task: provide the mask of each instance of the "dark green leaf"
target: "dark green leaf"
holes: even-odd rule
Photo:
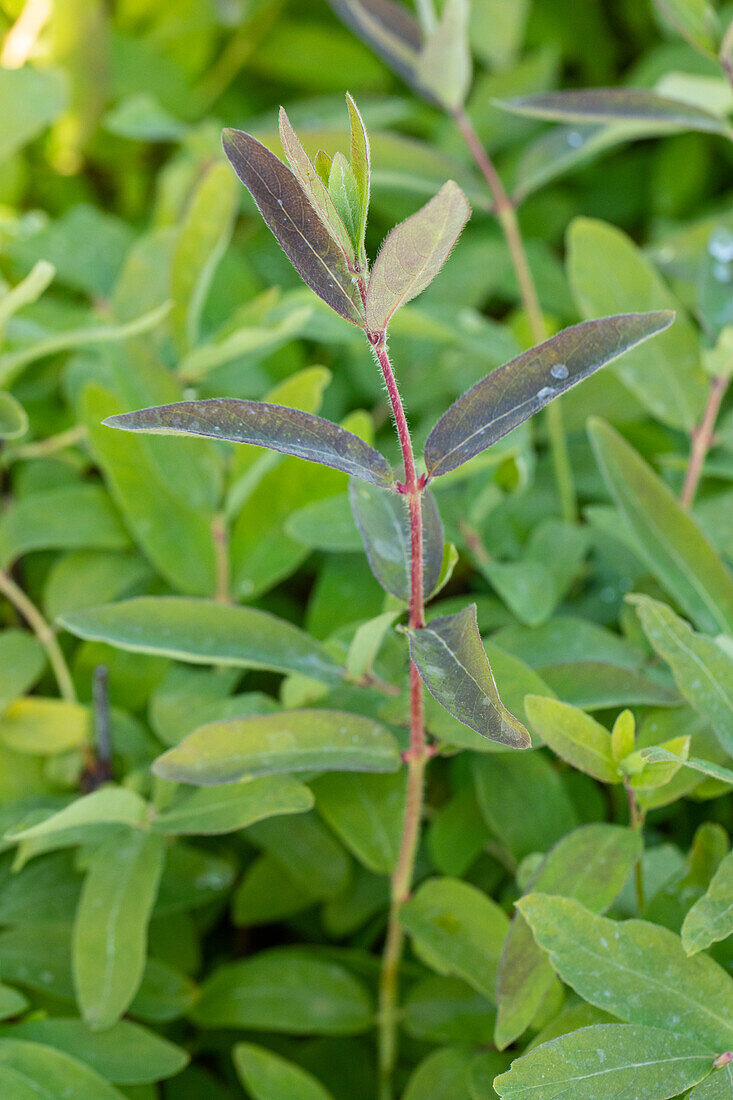
[[[441,418],[428,436],[425,448],[425,460],[429,476],[444,474],[479,454],[561,394],[634,346],[669,327],[673,319],[672,312],[660,311],[646,314],[624,314],[573,326],[494,371],[457,400]]]

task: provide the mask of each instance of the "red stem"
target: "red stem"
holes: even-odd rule
[[[709,396],[701,423],[692,433],[692,445],[689,464],[687,469],[680,501],[684,508],[689,509],[693,503],[702,474],[705,460],[714,440],[715,424],[730,380],[722,375],[712,378]]]

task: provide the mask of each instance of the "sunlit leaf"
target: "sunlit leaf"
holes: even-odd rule
[[[446,473],[479,454],[561,394],[631,348],[668,327],[674,318],[670,312],[662,311],[646,314],[626,314],[583,323],[569,328],[494,371],[457,400],[440,419],[429,435],[425,447],[425,461],[430,477]]]
[[[428,689],[438,702],[456,718],[486,738],[517,748],[528,748],[531,744],[529,733],[501,702],[478,629],[475,603],[457,614],[434,619],[423,628],[408,630],[411,657]]]
[[[195,435],[261,446],[335,468],[379,485],[391,485],[392,474],[388,464],[381,454],[352,433],[325,419],[300,410],[262,402],[227,399],[211,399],[203,401],[188,401],[108,417],[105,424],[128,431],[167,435],[172,434]]]
[[[238,176],[251,193],[266,223],[307,285],[338,313],[358,325],[363,325],[363,308],[359,294],[341,250],[316,213],[301,185],[291,170],[254,138],[241,131],[226,129],[224,133],[224,149]]]
[[[72,1097],[76,1100],[123,1100],[123,1096],[115,1087],[82,1061],[42,1043],[26,1041],[8,1036],[0,1038],[0,1083],[7,1100],[31,1100],[36,1097]]]
[[[470,215],[470,208],[463,192],[453,181],[448,181],[424,207],[394,228],[387,237],[376,259],[369,278],[366,302],[366,322],[369,330],[376,333],[383,332],[395,311],[402,305],[416,297],[430,284],[445,263]]]
[[[531,695],[525,701],[526,712],[532,726],[545,743],[564,760],[602,782],[609,783],[622,782],[611,749],[611,738],[607,729],[581,710],[559,700]]]

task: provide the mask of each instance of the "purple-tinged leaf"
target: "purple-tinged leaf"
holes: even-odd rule
[[[664,130],[685,129],[718,132],[725,132],[727,128],[724,120],[705,110],[685,102],[665,97],[647,89],[614,88],[597,88],[540,94],[499,102],[499,106],[513,113],[556,121],[583,124],[625,122],[650,123]]]
[[[406,603],[410,597],[410,551],[411,537],[407,497],[401,493],[390,492],[352,481],[348,490],[354,519],[361,536],[372,573],[387,592]],[[439,582],[444,554],[444,541],[443,528],[433,495],[426,491],[422,498],[423,522],[423,583],[426,596],[431,594]]]
[[[393,479],[389,465],[382,455],[354,434],[325,419],[300,410],[264,402],[230,399],[209,399],[154,407],[110,417],[103,423],[128,431],[155,434],[177,434],[203,436],[259,446],[329,466],[379,486],[391,486]]]
[[[514,748],[525,749],[531,747],[530,735],[524,727],[507,709],[501,701],[482,642],[477,623],[476,605],[472,604],[457,614],[434,619],[423,628],[408,630],[411,657],[429,691],[444,708],[457,719],[488,739]]]
[[[332,199],[327,186],[320,177],[314,165],[306,153],[289,120],[285,110],[281,106],[279,116],[279,130],[281,142],[292,171],[297,178],[307,197],[330,235],[336,242],[347,260],[354,261],[354,252],[349,235]]]
[[[470,207],[464,194],[455,182],[450,179],[427,204],[392,230],[384,242],[375,262],[369,279],[366,302],[367,329],[373,332],[384,332],[391,317],[400,306],[413,299],[427,287],[445,263],[470,215]]]
[[[342,250],[326,228],[294,173],[263,145],[250,135],[237,130],[225,129],[223,133],[224,150],[242,183],[248,188],[263,218],[305,283],[332,308],[348,320],[363,327],[363,309],[358,289],[353,280]]]
[[[399,75],[409,84],[416,84],[416,67],[419,53],[423,44],[423,35],[419,24],[405,6],[389,0],[328,0],[336,14]]]
[[[675,317],[671,310],[645,313],[625,314],[584,322],[569,328],[497,369],[460,397],[441,418],[428,436],[424,455],[429,477],[433,477],[449,472],[479,454],[561,394],[634,346],[669,327]]]

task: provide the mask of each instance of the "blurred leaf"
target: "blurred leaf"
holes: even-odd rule
[[[431,694],[456,718],[488,739],[516,748],[528,748],[532,746],[528,732],[502,703],[478,632],[476,605],[472,604],[460,613],[431,620],[425,628],[409,630],[410,654]]]
[[[448,472],[477,455],[542,408],[551,400],[631,348],[669,327],[673,316],[667,311],[646,314],[627,314],[573,326],[494,371],[457,400],[440,419],[429,435],[425,447],[425,459],[429,475],[433,477]]]
[[[311,808],[314,800],[308,788],[287,776],[266,776],[212,789],[200,789],[188,795],[157,816],[151,824],[154,831],[176,835],[212,835],[237,831],[269,816],[304,812]]]
[[[25,435],[28,429],[28,417],[22,405],[10,393],[0,392],[0,439],[16,439]]]
[[[446,0],[435,26],[425,40],[416,64],[416,78],[419,84],[433,96],[449,111],[462,107],[470,87],[472,75],[472,62],[468,40],[468,26],[470,10],[467,0]]]
[[[87,707],[61,699],[31,696],[17,699],[10,703],[0,718],[0,743],[15,752],[45,755],[62,753],[82,746],[88,739],[90,728],[90,716]]]
[[[681,933],[683,947],[688,955],[693,955],[700,951],[708,949],[711,944],[725,939],[733,933],[733,852],[729,852],[720,864],[713,877],[706,892],[692,906],[685,917]]]
[[[129,545],[129,539],[107,494],[100,485],[79,483],[45,490],[13,501],[0,518],[0,562],[6,567],[23,555],[36,550],[84,548],[106,550],[126,549]],[[68,524],[69,515],[74,515],[75,524]]]
[[[384,332],[393,314],[400,306],[416,297],[430,284],[445,263],[470,215],[470,208],[464,194],[453,181],[449,181],[424,207],[394,228],[386,239],[375,261],[369,278],[366,302],[366,325],[372,333]]]
[[[510,1071],[495,1079],[496,1092],[504,1100],[515,1100],[531,1089],[534,1100],[552,1100],[560,1092],[572,1089],[573,1100],[611,1100],[632,1090],[637,1100],[661,1100],[676,1096],[698,1082],[709,1073],[712,1059],[709,1050],[679,1034],[655,1027],[605,1024],[582,1028],[536,1047],[513,1063]]]
[[[400,763],[397,747],[392,737],[384,727],[364,717],[337,711],[298,710],[209,724],[194,731],[179,745],[158,758],[153,768],[159,776],[203,786],[234,782],[246,776],[306,771],[395,771]]]
[[[351,862],[343,848],[316,812],[303,815],[299,820],[297,830],[293,830],[290,822],[280,817],[272,817],[249,828],[246,837],[270,856],[296,885],[308,901],[329,899],[340,895],[348,888],[352,867]]]
[[[91,1068],[67,1054],[36,1042],[30,1042],[12,1038],[0,1038],[0,1084],[5,1074],[4,1091],[10,1100],[30,1100],[31,1097],[42,1096],[54,1097],[73,1096],[75,1100],[123,1100],[122,1094]]]
[[[9,836],[14,841],[33,839],[84,827],[94,830],[100,825],[126,825],[132,827],[144,825],[147,813],[147,804],[134,790],[108,785],[75,800],[59,811],[36,823],[11,830]]]
[[[401,771],[390,775],[366,774],[331,774],[318,777],[312,785],[319,813],[345,845],[366,868],[378,874],[389,874],[394,870],[399,854],[403,825],[405,802],[405,778]]]
[[[195,664],[211,664],[301,673],[327,683],[337,683],[341,676],[341,668],[320,643],[290,623],[255,608],[219,604],[213,601],[170,596],[145,596],[61,617],[63,627],[80,637],[100,641],[134,652],[168,656]]]
[[[392,0],[329,0],[331,6],[344,22],[408,83],[414,83],[416,72],[417,56],[422,45],[422,35],[419,25],[405,6]]]
[[[42,70],[26,65],[20,68],[0,67],[0,117],[3,121],[0,127],[0,145],[3,160],[7,159],[17,150],[32,140],[61,114],[67,102],[67,84],[61,73],[51,70]]]
[[[46,665],[46,654],[38,639],[32,634],[19,629],[9,628],[0,632],[0,715],[11,701],[25,694],[39,679]]]
[[[490,1001],[460,979],[432,975],[413,984],[408,991],[405,1002],[405,1029],[412,1037],[438,1043],[453,1042],[473,1042],[483,1045],[492,1042],[495,1015]]]
[[[84,1021],[95,1031],[109,1028],[127,1011],[141,984],[146,961],[148,922],[157,891],[165,855],[164,839],[143,831],[131,830],[121,836],[115,836],[100,846],[90,860],[75,921],[73,940],[73,967],[75,987]]]
[[[266,223],[306,284],[338,313],[358,325],[363,325],[363,307],[342,252],[315,213],[302,187],[293,173],[264,146],[253,137],[238,130],[224,130],[225,152],[241,181],[251,193]]]
[[[439,878],[426,881],[400,908],[400,923],[411,936],[416,953],[427,965],[440,974],[458,976],[491,1001],[495,1002],[496,974],[502,947],[508,928],[507,916],[497,904],[475,887],[458,879]]]
[[[673,28],[702,53],[714,56],[717,54],[720,37],[720,21],[714,7],[706,0],[654,0],[655,6]]]
[[[264,1048],[247,1043],[239,1043],[234,1047],[233,1057],[237,1073],[253,1100],[331,1100],[329,1092],[310,1074],[295,1064]]]
[[[191,1014],[195,1022],[203,1028],[239,1028],[309,1035],[351,1035],[365,1031],[372,1026],[372,1008],[366,988],[341,965],[316,958],[301,950],[282,948],[262,952],[247,959],[219,967],[202,986],[200,999]]]
[[[468,1070],[474,1056],[472,1051],[458,1046],[441,1048],[432,1052],[420,1062],[410,1077],[405,1091],[402,1095],[402,1100],[451,1100],[458,1095],[467,1096]]]
[[[635,546],[647,567],[701,629],[709,632],[733,630],[733,579],[696,524],[679,505],[669,489],[620,435],[603,421],[593,417],[589,424],[589,432],[596,457],[605,481],[623,517],[633,530]]]
[[[647,89],[625,88],[593,88],[535,95],[502,102],[501,106],[508,110],[531,117],[583,124],[589,123],[638,122],[653,124],[661,133],[679,128],[722,133],[728,131],[725,122],[717,116],[688,103],[667,98]]]
[[[178,434],[204,436],[260,446],[332,467],[379,485],[391,486],[393,480],[389,465],[380,453],[352,433],[327,420],[299,410],[261,402],[220,399],[211,399],[206,401],[183,402],[110,417],[105,421],[107,425],[127,431],[163,435]]]
[[[34,265],[31,271],[22,281],[12,288],[6,291],[0,299],[0,329],[19,310],[25,306],[34,303],[43,293],[53,280],[56,272],[54,265],[46,260],[38,260]]]

